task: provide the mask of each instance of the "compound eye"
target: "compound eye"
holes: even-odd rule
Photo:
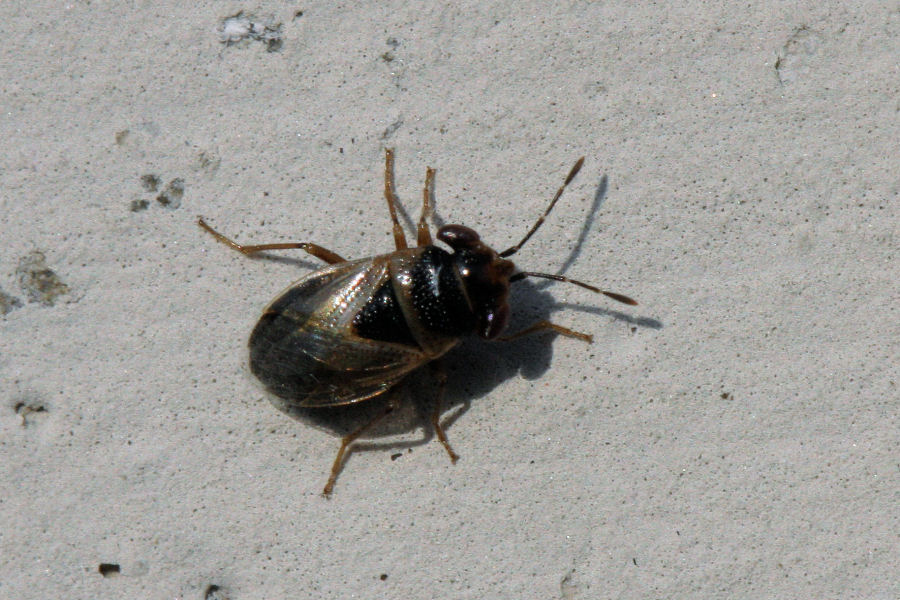
[[[471,248],[476,246],[480,241],[479,235],[472,229],[462,225],[453,224],[440,227],[436,237],[453,248]]]

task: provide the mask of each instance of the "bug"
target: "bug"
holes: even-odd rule
[[[435,169],[427,168],[415,247],[409,247],[397,215],[398,200],[393,185],[394,152],[386,149],[384,193],[392,225],[395,250],[386,254],[350,261],[315,243],[301,242],[242,245],[219,233],[199,217],[199,226],[226,245],[248,256],[270,250],[301,249],[328,264],[295,282],[267,306],[251,334],[248,345],[250,369],[271,393],[293,406],[305,408],[347,405],[376,397],[395,387],[407,374],[429,362],[435,366],[439,386],[430,423],[452,462],[458,460],[439,421],[447,376],[437,360],[468,335],[474,334],[484,339],[508,341],[536,332],[550,331],[591,343],[592,336],[543,320],[512,335],[502,336],[510,315],[509,294],[511,284],[532,277],[570,283],[630,305],[638,304],[631,298],[562,276],[518,270],[509,259],[535,234],[583,165],[584,157],[578,159],[541,216],[518,243],[499,253],[484,243],[473,229],[456,223],[440,227],[435,237],[450,248],[450,252],[434,244],[427,220],[432,215]],[[343,437],[322,494],[330,496],[351,444],[396,407],[391,401],[384,413]]]

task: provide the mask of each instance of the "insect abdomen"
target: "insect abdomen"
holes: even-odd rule
[[[390,278],[385,281],[353,319],[352,324],[353,330],[358,336],[368,339],[387,342],[404,344],[419,347],[407,323],[394,291],[394,282]]]

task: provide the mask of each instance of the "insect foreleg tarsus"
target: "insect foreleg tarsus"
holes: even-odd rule
[[[386,149],[385,170],[385,180],[384,193],[388,206],[392,223],[392,228],[395,244],[397,250],[402,250],[408,247],[404,232],[400,224],[398,219],[396,206],[399,201],[394,190],[394,152],[392,148]]]
[[[296,243],[280,243],[256,245],[241,245],[210,227],[202,218],[198,218],[198,225],[206,231],[215,237],[216,240],[248,256],[264,251],[290,249],[301,249],[327,263],[332,264],[346,262],[346,260],[337,254],[323,247],[313,243],[302,242]]]
[[[434,182],[435,170],[430,167],[426,168],[426,176],[423,191],[423,201],[422,210],[418,224],[417,231],[417,242],[418,246],[427,246],[433,243],[432,237],[429,229],[427,219],[431,217],[433,210]]]

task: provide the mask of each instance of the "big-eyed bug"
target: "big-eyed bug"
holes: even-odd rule
[[[457,223],[440,227],[436,237],[453,251],[434,245],[427,221],[431,215],[435,171],[428,167],[423,192],[423,206],[417,229],[417,247],[409,248],[397,215],[398,200],[393,189],[393,149],[386,149],[384,193],[392,221],[395,250],[387,254],[350,261],[312,242],[240,245],[211,228],[201,217],[197,224],[221,242],[246,255],[272,250],[301,249],[329,264],[294,283],[266,308],[249,338],[250,369],[269,391],[291,406],[306,408],[345,405],[373,398],[391,389],[412,371],[441,357],[470,333],[488,340],[508,340],[545,330],[591,342],[593,337],[543,320],[512,335],[501,337],[510,315],[509,298],[510,284],[532,276],[571,283],[630,305],[638,304],[629,297],[558,275],[517,270],[508,258],[517,252],[538,229],[583,165],[583,156],[574,165],[542,215],[517,244],[499,253],[483,243],[475,231]],[[323,494],[330,496],[350,444],[395,408],[392,400],[384,413],[343,438]],[[459,458],[451,447],[439,420],[447,376],[437,367],[439,389],[431,420],[435,433],[453,462]]]

